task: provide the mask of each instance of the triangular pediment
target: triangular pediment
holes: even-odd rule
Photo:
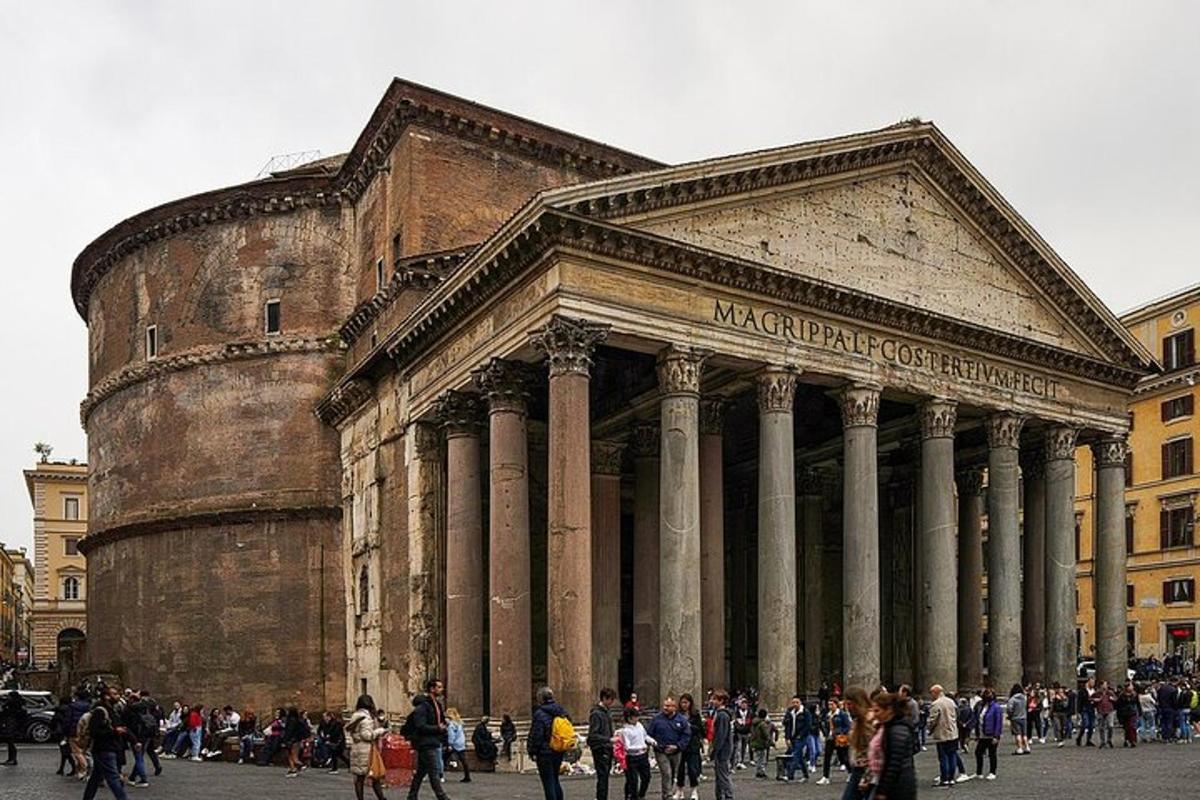
[[[629,225],[653,234],[803,276],[1089,356],[1103,356],[1047,300],[1036,286],[955,212],[921,176],[907,170],[811,187],[783,187],[779,192],[684,209],[632,221]]]

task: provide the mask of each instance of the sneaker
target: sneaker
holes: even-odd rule
[[[840,772],[846,772],[847,770],[846,766],[844,764],[839,766],[838,768]]]
[[[239,765],[245,764],[244,763],[244,759],[240,758],[239,758],[236,763]]]
[[[1059,741],[1056,746],[1058,748],[1063,748],[1065,745],[1065,741]]]
[[[964,783],[969,781],[973,779],[974,775],[964,773],[957,778],[956,783]]]
[[[804,784],[808,782],[808,778],[806,777],[802,777],[798,780],[794,782],[800,784]]]
[[[285,777],[289,778],[293,778],[297,776],[299,774],[298,771],[292,770],[289,769]]]
[[[830,782],[827,777],[822,777],[815,783],[818,785],[828,785]]]
[[[1046,744],[1046,738],[1044,737],[1040,737],[1039,739],[1039,743],[1042,744]]]
[[[744,770],[747,768],[745,764],[741,763],[740,763],[735,766],[736,770]]]
[[[997,777],[995,773],[989,773],[986,778],[986,780],[992,781],[996,779],[996,777]]]
[[[699,800],[699,795],[697,789],[692,789],[689,800]]]
[[[777,776],[776,780],[779,782],[790,782],[790,779],[785,776]],[[673,800],[682,800],[682,794],[677,791],[673,796]]]
[[[338,774],[339,771],[337,767],[333,767],[328,770],[329,775],[330,774]]]
[[[188,760],[195,762],[202,762],[203,759],[197,756],[198,757],[192,757]]]

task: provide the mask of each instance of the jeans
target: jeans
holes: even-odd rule
[[[597,779],[596,786],[596,800],[608,800],[609,776],[611,772],[613,760],[613,750],[611,746],[605,747],[592,747],[591,751]]]
[[[849,770],[848,780],[842,795],[841,800],[856,800],[859,796],[859,791],[858,786],[865,772],[865,767],[850,767]]]
[[[239,755],[239,760],[243,761],[247,761],[251,759],[255,737],[252,735],[245,735],[240,738]]]
[[[768,777],[767,772],[767,768],[769,749],[765,748],[757,748],[752,750],[754,763],[756,769],[755,776],[764,778]]]
[[[692,789],[697,788],[702,769],[700,751],[683,753],[681,761],[676,772],[675,779],[676,787],[684,788],[685,778]]]
[[[732,764],[745,764],[747,761],[747,754],[749,742],[748,735],[734,733],[734,743],[732,759]]]
[[[939,763],[940,780],[943,784],[952,783],[955,775],[956,767],[957,741],[955,740],[936,742],[936,747]]]
[[[1107,744],[1111,747],[1112,741],[1113,728],[1115,720],[1115,712],[1108,712],[1099,715],[1100,746],[1102,747]]]
[[[805,738],[806,755],[813,771],[816,771],[818,759],[821,753],[821,740],[817,733],[811,733]]]
[[[1175,709],[1159,708],[1160,737],[1165,741],[1173,741],[1176,737],[1176,713]]]
[[[730,762],[720,759],[714,759],[715,800],[733,800],[734,795],[732,790]]]
[[[440,748],[424,748],[417,750],[416,767],[408,793],[408,799],[417,800],[422,782],[427,778],[437,800],[445,800],[447,796],[437,775],[437,767],[436,754],[440,752]]]
[[[997,766],[998,740],[987,737],[982,737],[978,739],[975,751],[976,767],[976,775],[979,776],[983,775],[983,764],[984,754],[987,754],[989,765],[989,774],[996,774]]]
[[[797,766],[801,769],[803,777],[807,780],[809,773],[807,761],[803,756],[804,748],[807,737],[794,739],[793,738],[786,768],[786,774],[789,781],[794,779]]]
[[[199,756],[201,746],[202,730],[201,728],[197,728],[188,731],[188,735],[190,743],[190,757],[195,758]]]
[[[117,800],[129,800],[122,784],[116,752],[101,752],[93,754],[94,767],[85,789],[83,800],[94,800],[102,779]]]
[[[280,749],[282,740],[282,736],[267,736],[264,741],[263,747],[260,753],[259,764],[262,766],[269,766]]]
[[[651,771],[648,753],[643,752],[638,754],[627,754],[626,761],[624,794],[625,800],[635,800],[645,797],[651,778]],[[597,795],[598,800],[601,796],[598,789]]]
[[[144,749],[144,745],[139,743],[132,746],[134,757],[134,766],[130,774],[129,778],[131,782],[143,781],[147,781],[145,766]]]
[[[660,752],[656,753],[657,764],[660,775],[662,800],[669,800],[674,792],[674,782],[675,774],[682,762],[682,752],[677,751],[670,753]]]
[[[1091,743],[1095,722],[1095,712],[1091,707],[1087,707],[1080,711],[1080,725],[1076,740],[1077,745],[1082,743],[1086,732],[1087,742]]]
[[[563,759],[563,754],[554,752],[539,753],[536,758],[537,770],[542,786],[545,800],[563,800],[563,791],[559,779],[559,772]],[[415,794],[409,796],[415,798]]]

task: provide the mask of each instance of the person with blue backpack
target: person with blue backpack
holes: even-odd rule
[[[557,703],[551,688],[543,686],[537,692],[537,706],[533,709],[531,726],[527,740],[527,752],[535,761],[543,789],[545,800],[563,800],[563,793],[559,778],[560,771],[566,749],[555,735],[556,721],[561,718],[570,723],[569,717],[563,707]]]

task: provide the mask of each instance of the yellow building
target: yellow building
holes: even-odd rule
[[[12,556],[0,543],[0,662],[16,660],[16,636],[17,630],[15,573]]]
[[[1120,318],[1127,329],[1160,358],[1164,372],[1144,380],[1137,388],[1131,408],[1130,458],[1126,477],[1127,633],[1131,656],[1143,657],[1179,653],[1195,658],[1200,609],[1196,602],[1196,586],[1200,563],[1195,531],[1200,502],[1200,480],[1195,461],[1195,440],[1200,437],[1200,418],[1195,414],[1200,368],[1196,358],[1196,330],[1200,325],[1200,289],[1197,285],[1129,311]],[[1094,642],[1093,585],[1094,522],[1092,453],[1086,446],[1077,452],[1076,548],[1078,563],[1077,637],[1082,655],[1092,655]]]
[[[14,629],[14,648],[16,655],[15,661],[21,666],[30,660],[32,648],[32,628],[35,585],[35,574],[33,562],[27,555],[25,547],[14,550],[8,550],[7,554],[13,565]]]
[[[43,461],[24,473],[34,513],[34,550],[37,566],[34,590],[32,660],[39,668],[60,661],[59,652],[74,640],[82,639],[86,633],[86,563],[77,546],[86,533],[87,517],[87,464]]]

